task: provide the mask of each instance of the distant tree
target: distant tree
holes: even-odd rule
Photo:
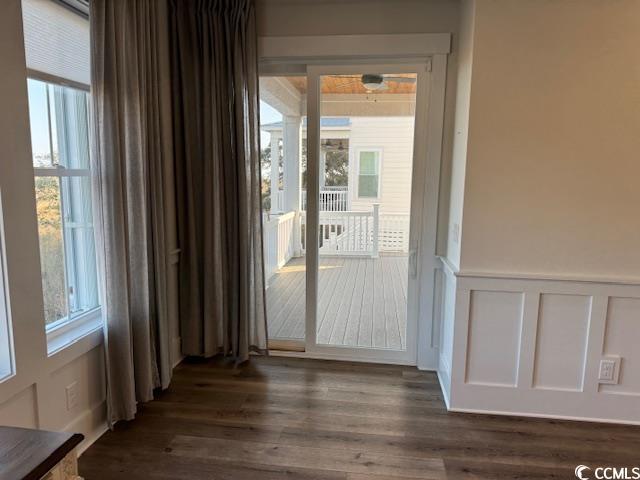
[[[262,191],[263,211],[270,211],[271,206],[271,202],[270,198],[271,194],[271,176],[272,160],[271,149],[270,145],[261,150],[261,172],[262,178],[261,187]],[[279,176],[279,188],[283,189],[283,173],[280,169]],[[279,160],[282,156],[283,150],[282,138],[279,142]],[[278,160],[278,168],[280,163]]]
[[[326,152],[325,161],[325,186],[348,186],[348,150],[330,150]]]
[[[42,279],[46,323],[51,323],[67,315],[67,297],[65,277],[64,252],[62,229],[60,191],[58,179],[54,177],[35,177],[35,188],[41,263]]]
[[[261,162],[261,171],[262,179],[261,183],[262,205],[264,211],[270,211],[271,207],[271,182],[270,178],[271,164],[271,149],[269,145],[266,148],[262,149],[260,158]]]
[[[325,186],[348,186],[348,171],[349,165],[348,142],[347,146],[341,150],[337,149],[327,149],[325,159]],[[303,142],[302,147],[301,163],[302,177],[302,188],[306,190],[307,186],[306,174],[307,168],[307,147],[306,142]]]

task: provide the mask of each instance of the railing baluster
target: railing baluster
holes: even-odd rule
[[[365,218],[365,233],[364,231],[365,238],[365,242],[366,248],[368,251],[369,241],[369,218],[368,214]]]

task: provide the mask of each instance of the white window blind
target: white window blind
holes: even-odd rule
[[[89,21],[81,16],[51,0],[22,0],[23,19],[26,60],[27,68],[86,85],[90,85],[90,54]]]

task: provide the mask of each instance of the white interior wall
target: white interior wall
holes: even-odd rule
[[[640,201],[638,153],[640,149],[640,63],[638,59],[640,4],[633,0],[608,1],[598,0],[540,2],[536,0],[476,0],[464,4],[462,34],[470,33],[471,61],[461,61],[456,124],[469,129],[456,129],[452,205],[463,205],[463,214],[453,207],[451,223],[461,218],[461,254],[458,272],[455,247],[449,246],[452,269],[445,269],[456,284],[455,300],[448,299],[442,310],[455,309],[454,317],[444,315],[443,332],[453,330],[453,347],[449,358],[444,332],[440,378],[450,375],[450,388],[445,387],[453,410],[533,415],[640,423],[640,365],[634,340],[640,336],[640,219],[636,210]],[[619,384],[607,385],[598,382],[600,361],[607,355],[620,357]]]
[[[602,279],[640,282],[640,217],[636,211],[640,201],[639,176],[640,126],[640,65],[638,49],[640,42],[640,3],[635,0],[562,0],[553,2],[494,0],[478,0],[476,7],[464,207],[461,269],[466,271]]]
[[[0,111],[0,143],[2,150],[0,157],[0,194],[2,202],[2,221],[4,229],[10,311],[13,328],[16,371],[14,376],[0,383],[0,424],[36,427],[47,429],[83,432],[87,438],[86,445],[105,429],[105,416],[101,332],[95,332],[52,356],[47,356],[38,247],[33,170],[31,158],[25,56],[23,46],[22,21],[20,0],[8,0],[3,3],[0,18],[0,60],[3,72],[0,76],[0,94],[3,107]],[[75,382],[77,386],[77,405],[67,409],[65,388]]]
[[[464,0],[461,4],[458,60],[455,109],[452,158],[450,176],[448,232],[446,250],[446,256],[451,265],[458,269],[460,263],[462,218],[464,198],[464,189],[469,121],[469,106],[471,90],[471,81],[473,57],[473,33],[475,18],[475,2],[471,0]]]

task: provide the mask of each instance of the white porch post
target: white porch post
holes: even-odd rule
[[[295,239],[294,240],[295,250],[294,255],[299,256],[301,248],[301,231],[299,218],[301,190],[301,173],[300,169],[301,149],[301,116],[295,116],[285,115],[283,118],[283,146],[284,196],[283,209],[285,212],[296,211],[296,224],[294,230]]]
[[[373,234],[372,243],[373,241],[372,250],[372,258],[379,258],[379,230],[380,226],[379,219],[379,210],[380,204],[374,202],[373,207]]]
[[[271,186],[270,196],[271,200],[271,208],[270,210],[272,214],[279,213],[278,203],[279,183],[279,137],[275,133],[271,133],[270,140],[271,162],[270,182]]]

